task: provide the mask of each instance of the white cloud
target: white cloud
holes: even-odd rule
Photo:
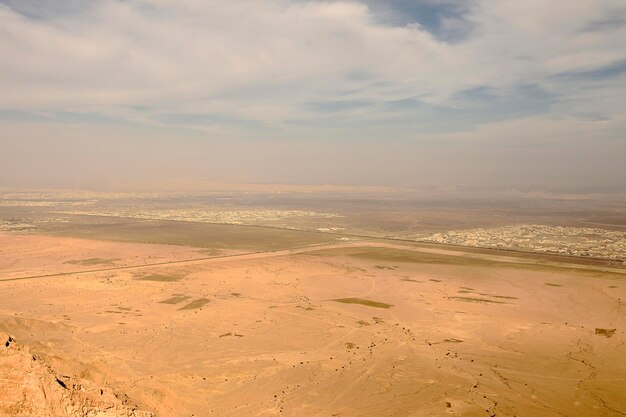
[[[163,124],[159,113],[212,114],[228,126],[220,128],[187,123],[192,127],[236,134],[240,131],[239,121],[250,121],[297,135],[290,120],[306,120],[332,126],[334,119],[307,108],[309,102],[358,101],[371,105],[336,113],[358,119],[396,120],[389,109],[381,109],[381,103],[412,97],[420,99],[426,106],[457,107],[456,93],[474,87],[487,85],[504,93],[520,85],[535,84],[557,95],[553,116],[577,117],[583,109],[613,118],[625,105],[623,76],[603,82],[601,90],[592,87],[598,80],[563,81],[550,78],[556,74],[596,69],[626,59],[621,40],[626,39],[626,25],[589,27],[625,9],[621,0],[540,1],[477,0],[464,17],[474,29],[463,41],[451,44],[440,41],[420,25],[394,26],[381,23],[367,6],[357,2],[290,2],[285,0],[225,1],[103,0],[72,14],[58,13],[36,19],[26,17],[7,7],[0,7],[0,88],[4,110],[39,111],[92,112],[138,123]],[[622,92],[613,95],[606,104],[605,91]],[[397,111],[410,119],[411,110]],[[452,116],[440,115],[442,125]]]

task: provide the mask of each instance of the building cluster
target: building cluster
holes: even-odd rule
[[[507,249],[582,257],[608,259],[626,262],[626,232],[614,231],[596,228],[585,228],[538,225],[517,225],[488,229],[474,229],[451,231],[435,234],[419,240],[426,242],[477,247]]]
[[[212,223],[229,224],[245,224],[252,225],[297,218],[318,218],[327,219],[341,216],[337,214],[312,211],[290,210],[211,210],[184,209],[164,210],[140,210],[126,209],[122,210],[74,211],[67,213],[71,214],[92,215],[156,220],[167,220]]]
[[[30,231],[35,229],[35,226],[31,223],[24,219],[16,218],[0,218],[0,232],[17,232]]]

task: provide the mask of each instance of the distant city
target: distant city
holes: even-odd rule
[[[497,248],[572,256],[596,258],[626,261],[626,232],[619,232],[596,228],[586,228],[533,225],[514,225],[498,228],[461,230],[435,234],[419,240],[426,242],[487,248]]]
[[[7,207],[16,206],[40,207],[45,204],[49,209],[56,206],[61,210],[49,212],[50,217],[31,219],[13,217],[0,219],[0,231],[27,232],[36,231],[38,223],[63,222],[68,220],[56,216],[71,215],[104,216],[109,217],[224,224],[265,226],[297,230],[312,230],[320,232],[350,235],[351,231],[343,226],[344,214],[306,210],[245,209],[216,209],[196,208],[174,209],[155,209],[149,210],[142,208],[107,209],[94,207],[89,210],[67,210],[73,206],[85,206],[93,203],[78,199],[62,202],[60,208],[58,201],[18,200],[6,199],[0,204]],[[626,232],[616,231],[597,228],[586,228],[542,225],[538,224],[524,224],[490,228],[478,228],[448,231],[419,237],[410,237],[406,233],[398,235],[387,235],[388,238],[412,239],[421,242],[484,248],[490,248],[559,255],[612,260],[626,263]],[[372,238],[381,236],[372,231]]]

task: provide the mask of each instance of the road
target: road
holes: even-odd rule
[[[38,275],[4,278],[0,278],[0,282],[50,278],[62,276],[75,276],[109,271],[130,270],[136,270],[158,266],[181,265],[209,264],[230,261],[259,259],[326,250],[360,247],[375,247],[449,256],[457,256],[470,259],[485,260],[497,262],[533,265],[538,264],[543,266],[564,267],[576,269],[608,272],[622,274],[626,277],[626,270],[622,269],[588,265],[572,264],[564,262],[536,261],[532,259],[501,255],[495,255],[472,253],[456,250],[422,247],[361,240],[347,242],[327,244],[319,244],[296,248],[279,250],[215,256],[169,261],[142,264],[138,265],[118,266],[76,271],[60,272]]]

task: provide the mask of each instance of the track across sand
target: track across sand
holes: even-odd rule
[[[223,255],[141,264],[142,265],[117,266],[77,271],[60,272],[47,274],[5,278],[0,278],[0,282],[16,281],[23,280],[49,278],[61,276],[72,276],[119,270],[134,270],[159,266],[176,265],[192,265],[200,263],[209,263],[233,260],[248,260],[289,255],[326,250],[365,247],[385,248],[439,255],[464,257],[470,259],[485,260],[499,262],[526,264],[538,264],[532,260],[513,256],[470,253],[457,250],[422,247],[371,241],[371,239],[363,239],[363,240],[339,243],[310,245],[297,248]],[[557,267],[565,266],[569,268],[617,273],[626,276],[626,270],[622,269],[597,266],[574,264],[563,262],[544,261],[540,265]]]

